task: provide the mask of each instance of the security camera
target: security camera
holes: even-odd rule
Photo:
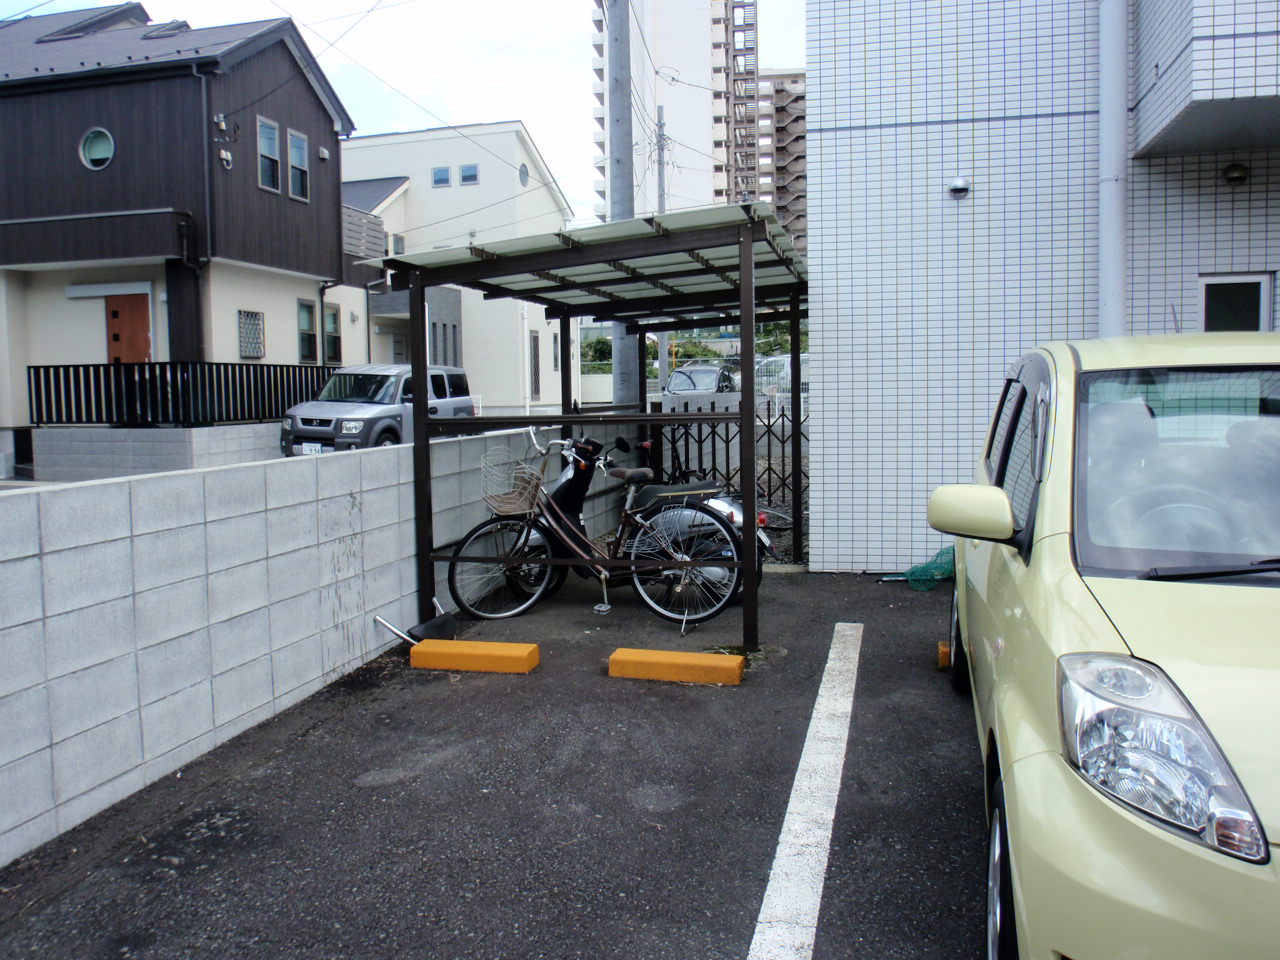
[[[1240,186],[1247,182],[1249,175],[1249,169],[1244,164],[1238,163],[1231,163],[1222,170],[1222,177],[1225,183],[1233,187]]]
[[[968,179],[963,177],[957,177],[950,182],[948,189],[950,196],[954,199],[961,199],[967,196],[970,190],[970,183]]]

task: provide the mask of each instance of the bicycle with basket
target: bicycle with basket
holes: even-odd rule
[[[539,443],[536,430],[530,429],[531,446],[520,456],[505,448],[494,449],[481,458],[482,497],[494,515],[469,531],[459,543],[448,566],[448,586],[455,603],[464,614],[485,620],[520,615],[563,586],[570,569],[581,577],[599,580],[604,596],[596,612],[609,612],[608,587],[626,580],[643,603],[657,615],[687,627],[717,616],[733,598],[742,580],[742,544],[731,524],[703,502],[719,491],[714,483],[654,484],[652,469],[618,467],[608,455],[614,450],[588,437]],[[597,468],[625,484],[624,503],[612,537],[602,544],[589,537],[581,519],[586,496]],[[544,458],[554,446],[566,461],[556,480],[544,486],[543,473],[531,454]]]

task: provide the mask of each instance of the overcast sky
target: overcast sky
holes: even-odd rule
[[[592,0],[476,0],[470,3],[418,0],[336,0],[142,0],[153,21],[186,20],[196,27],[292,16],[356,124],[356,135],[482,122],[522,119],[579,218],[589,217],[597,198],[592,189],[595,157],[591,58]],[[804,0],[758,0],[760,66],[797,67],[804,65]],[[0,0],[0,18],[112,5],[94,0]]]

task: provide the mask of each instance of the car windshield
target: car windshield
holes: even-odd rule
[[[684,368],[673,372],[669,381],[669,389],[673,391],[687,392],[696,391],[714,392],[717,387],[719,375],[719,368],[709,367],[700,368]]]
[[[322,390],[317,399],[323,401],[387,404],[394,402],[397,379],[394,375],[374,374],[336,373],[332,376]]]
[[[1074,542],[1080,570],[1096,575],[1183,578],[1200,570],[1267,572],[1280,554],[1280,500],[1275,479],[1280,473],[1280,367],[1231,368],[1162,368],[1108,371],[1082,375],[1078,394]]]

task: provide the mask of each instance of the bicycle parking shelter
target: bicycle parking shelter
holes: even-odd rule
[[[806,266],[766,201],[684,210],[478,245],[436,250],[384,259],[380,265],[391,272],[392,289],[409,291],[409,354],[415,383],[427,382],[425,289],[449,284],[478,290],[488,299],[513,298],[544,306],[548,319],[558,320],[562,414],[513,417],[431,418],[427,412],[427,390],[415,390],[414,409],[416,541],[420,619],[434,616],[435,564],[451,558],[435,551],[431,493],[430,437],[534,426],[567,427],[609,423],[659,425],[673,422],[739,424],[741,487],[745,518],[756,517],[754,334],[741,335],[742,389],[738,413],[650,413],[645,410],[646,352],[638,350],[639,403],[633,407],[614,406],[596,413],[580,413],[572,393],[570,320],[585,317],[624,324],[628,335],[735,325],[753,333],[757,322],[788,321],[791,333],[791,383],[800,384],[800,322],[807,310]],[[749,651],[758,649],[758,586],[755,536],[743,536],[743,647]],[[797,540],[802,536],[801,471],[796,466],[792,502]],[[801,463],[801,433],[797,427],[791,436],[795,464]],[[793,423],[800,424],[801,391],[791,393]]]

